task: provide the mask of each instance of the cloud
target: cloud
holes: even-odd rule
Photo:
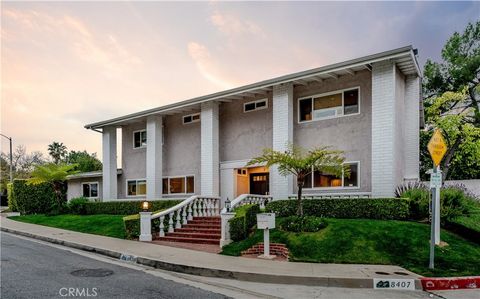
[[[225,34],[230,36],[239,35],[243,35],[248,34],[260,37],[265,37],[264,33],[260,26],[253,22],[249,20],[242,20],[234,15],[222,13],[216,9],[210,17],[212,24],[221,32]]]
[[[236,85],[221,77],[219,73],[218,69],[215,64],[211,57],[209,50],[203,45],[196,42],[188,42],[188,51],[190,56],[194,61],[198,69],[204,78],[205,78],[209,81],[221,87],[226,89],[234,87]]]

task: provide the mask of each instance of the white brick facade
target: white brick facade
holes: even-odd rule
[[[147,138],[146,159],[146,175],[147,191],[146,198],[150,200],[154,199],[158,199],[162,197],[162,156],[163,150],[162,146],[163,132],[162,128],[163,124],[163,120],[161,116],[150,116],[147,118],[146,129]]]
[[[405,167],[405,179],[410,180],[419,180],[419,121],[420,85],[420,78],[416,76],[409,76],[406,78],[405,89],[405,142],[404,146],[405,154],[404,152],[405,161],[404,159]]]
[[[102,135],[102,152],[103,166],[102,170],[103,182],[103,200],[117,199],[117,164],[116,131],[116,127],[104,127]]]
[[[395,103],[395,67],[390,61],[376,63],[372,65],[372,173],[372,197],[393,197],[396,183],[395,172],[395,151],[395,127],[396,122]]]
[[[277,151],[282,151],[286,150],[288,143],[293,143],[293,87],[290,83],[283,85],[278,85],[273,87],[273,149]],[[278,169],[274,166],[270,168],[270,191],[274,199],[287,199],[293,190],[293,183],[292,176],[285,177],[279,174]]]
[[[201,194],[204,196],[219,196],[219,178],[220,180],[219,171],[219,111],[218,102],[208,102],[201,105]]]

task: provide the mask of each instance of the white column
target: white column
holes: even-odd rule
[[[404,142],[405,156],[405,175],[404,179],[409,180],[419,180],[419,133],[420,119],[419,115],[420,103],[420,78],[417,76],[407,76],[405,84],[405,119],[404,123],[405,127]]]
[[[380,62],[372,65],[372,160],[371,179],[372,197],[393,197],[396,183],[395,172],[395,126],[396,122],[395,103],[395,67],[393,63],[389,62]]]
[[[201,186],[201,195],[206,196],[219,196],[219,109],[218,102],[207,102],[201,104]]]
[[[147,191],[146,198],[150,200],[157,199],[162,197],[162,143],[163,136],[162,131],[162,116],[150,116],[147,118],[146,129],[147,137],[146,160],[146,175]]]
[[[151,216],[152,212],[140,212],[140,232],[139,241],[152,241],[151,226]]]
[[[117,160],[116,137],[116,127],[104,127],[102,137],[103,146],[102,151],[103,166],[102,170],[103,180],[103,200],[117,199]]]
[[[222,247],[232,242],[230,234],[230,229],[229,220],[235,217],[235,213],[231,212],[226,212],[221,214],[221,232],[220,247]]]
[[[293,143],[293,85],[289,84],[282,85],[278,85],[273,87],[273,149],[277,151],[286,151],[288,143]],[[293,191],[293,185],[292,176],[284,176],[280,175],[276,166],[270,167],[270,193],[274,199],[288,199],[288,197]]]

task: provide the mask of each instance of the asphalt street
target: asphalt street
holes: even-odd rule
[[[20,298],[129,298],[226,298],[225,296],[154,276],[144,272],[96,260],[64,250],[13,236],[1,232],[1,298],[11,299]]]

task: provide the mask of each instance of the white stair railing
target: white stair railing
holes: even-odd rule
[[[231,242],[229,228],[229,220],[235,216],[234,208],[238,206],[249,204],[258,204],[261,209],[265,208],[266,203],[272,201],[272,196],[266,195],[243,194],[231,201],[230,206],[230,211],[227,211],[226,208],[223,208],[221,214],[221,233],[220,248],[227,244]]]
[[[205,217],[220,216],[220,197],[210,197],[197,195],[193,195],[176,205],[168,209],[151,215],[151,220],[159,218],[160,222],[159,227],[159,237],[165,237],[165,228],[164,221],[168,218],[168,224],[167,231],[170,233],[186,224],[195,217]]]

